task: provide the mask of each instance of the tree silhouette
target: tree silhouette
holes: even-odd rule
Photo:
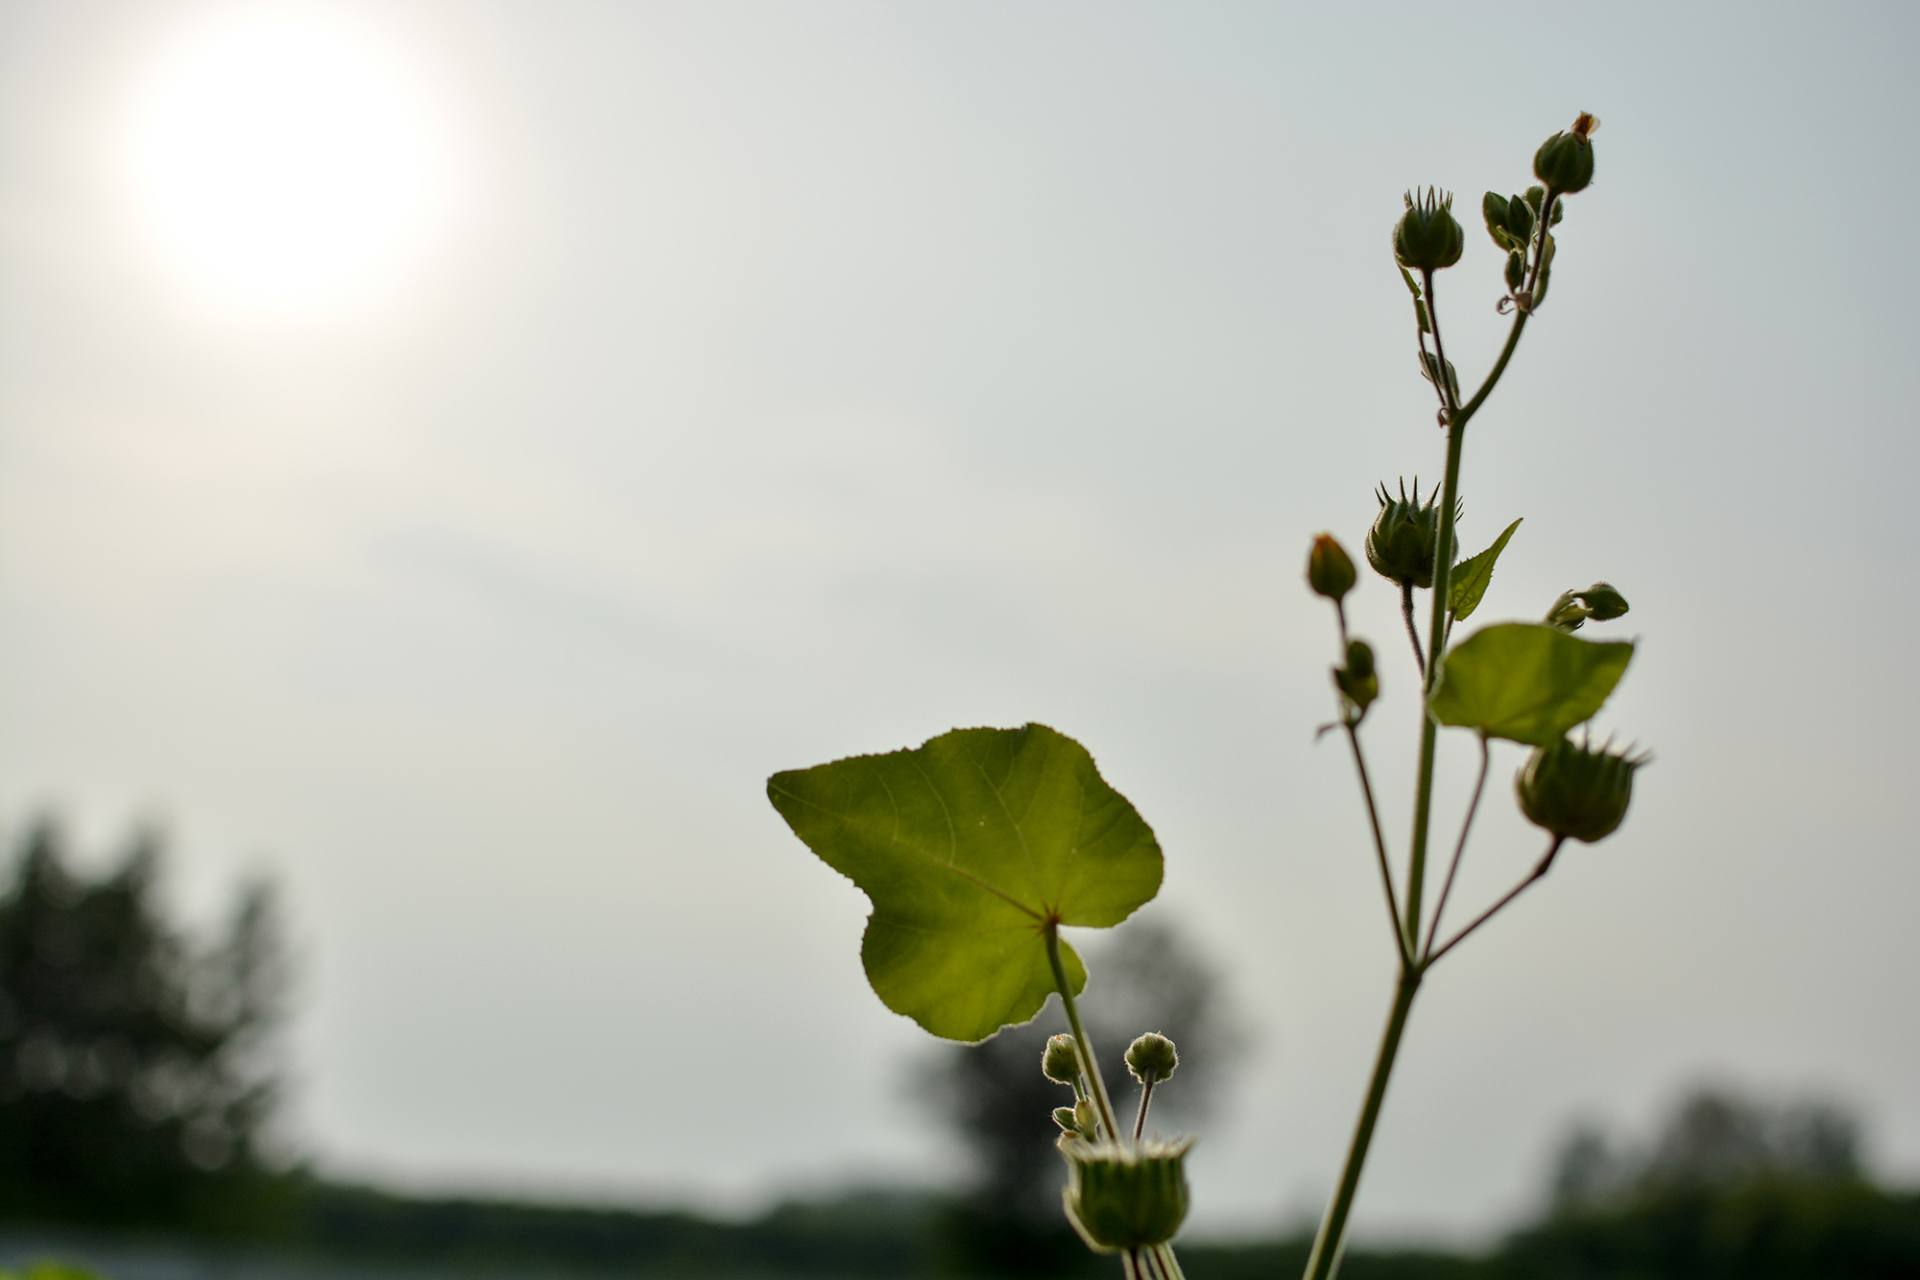
[[[56,825],[42,820],[28,831],[0,899],[0,1207],[19,1217],[109,1224],[155,1222],[177,1225],[200,1218],[262,1175],[260,1138],[275,1098],[276,1067],[268,1038],[283,1003],[285,971],[272,895],[264,884],[247,886],[223,935],[203,943],[171,922],[160,903],[160,842],[150,833],[139,836],[117,868],[91,879],[72,870]]]

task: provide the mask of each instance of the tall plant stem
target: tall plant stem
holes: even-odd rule
[[[1424,682],[1427,666],[1423,656],[1422,647],[1415,619],[1414,589],[1411,584],[1403,583],[1401,587],[1401,612],[1419,672]]]
[[[1388,1083],[1420,978],[1419,970],[1406,967],[1400,975],[1366,1095],[1356,1125],[1343,1171],[1310,1253],[1305,1274],[1306,1280],[1327,1280],[1335,1274],[1342,1249],[1343,1238],[1370,1143],[1386,1093]]]
[[[1081,1061],[1081,1067],[1088,1080],[1099,1118],[1111,1142],[1120,1143],[1122,1134],[1089,1038],[1082,1022],[1061,955],[1057,921],[1050,919],[1045,926],[1045,938],[1048,956],[1056,984]]]
[[[1459,405],[1450,385],[1443,388],[1448,409],[1446,467],[1440,503],[1441,513],[1432,591],[1433,598],[1421,699],[1419,761],[1402,938],[1418,939],[1427,847],[1430,825],[1437,727],[1428,710],[1426,696],[1439,674],[1444,649],[1455,544],[1455,522],[1465,429],[1505,371],[1524,330],[1529,313],[1517,310],[1507,338],[1483,384],[1464,405]],[[1426,965],[1419,963],[1403,963],[1393,1003],[1339,1181],[1309,1257],[1303,1280],[1330,1280],[1337,1271],[1346,1226],[1404,1030]],[[1424,273],[1423,284],[1440,369],[1446,367],[1431,271]]]

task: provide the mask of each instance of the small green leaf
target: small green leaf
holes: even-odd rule
[[[873,903],[861,951],[869,981],[885,1005],[944,1038],[975,1042],[1034,1017],[1055,985],[1045,942],[1049,923],[1104,928],[1118,923],[1156,895],[1162,879],[1162,855],[1152,831],[1128,801],[1103,780],[1085,747],[1043,724],[1017,729],[955,729],[911,750],[855,757],[771,777],[768,797],[793,830],[823,861],[855,882]],[[1085,969],[1070,947],[1063,946],[1063,959],[1076,992],[1086,984]]]
[[[1438,723],[1473,729],[1486,735],[1539,746],[1549,745],[1599,710],[1624,673],[1634,651],[1632,641],[1585,641],[1544,623],[1500,623],[1483,628],[1447,652],[1429,706]]]
[[[1521,521],[1517,518],[1499,536],[1490,547],[1456,565],[1450,580],[1449,606],[1456,621],[1467,619],[1478,607],[1490,582],[1494,565]]]

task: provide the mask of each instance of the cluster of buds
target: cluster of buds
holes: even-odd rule
[[[1049,1081],[1075,1088],[1075,1105],[1055,1108],[1052,1115],[1061,1132],[1057,1145],[1068,1163],[1068,1181],[1063,1197],[1067,1218],[1091,1249],[1102,1253],[1138,1250],[1169,1243],[1188,1214],[1190,1195],[1183,1164],[1193,1140],[1140,1140],[1137,1123],[1132,1142],[1104,1131],[1081,1069],[1081,1061],[1073,1036],[1053,1035],[1042,1054],[1042,1072]],[[1180,1060],[1173,1040],[1154,1031],[1135,1039],[1124,1054],[1128,1071],[1142,1087],[1141,1124],[1154,1086],[1172,1077]]]
[[[1613,749],[1610,742],[1597,746],[1565,737],[1554,744],[1536,749],[1515,778],[1520,807],[1528,820],[1558,838],[1593,843],[1613,833],[1623,821],[1631,800],[1634,772],[1651,758],[1628,749],[1623,751]]]

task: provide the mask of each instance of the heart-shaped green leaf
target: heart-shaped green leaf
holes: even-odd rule
[[[1158,893],[1163,859],[1153,832],[1128,801],[1102,779],[1089,753],[1076,741],[1041,724],[1017,729],[955,729],[911,750],[855,757],[771,777],[768,798],[794,831],[822,860],[854,881],[873,903],[861,951],[867,976],[883,1003],[941,1037],[975,1042],[1035,1016],[1055,986],[1045,936],[1049,925],[1114,926]],[[1076,993],[1087,980],[1079,958],[1063,944],[1063,961]]]
[[[1550,745],[1597,712],[1625,672],[1633,651],[1632,641],[1586,641],[1544,623],[1500,623],[1483,628],[1447,652],[1429,706],[1438,723],[1474,729],[1486,735],[1539,746]]]
[[[1450,579],[1449,606],[1456,621],[1464,620],[1477,609],[1490,582],[1494,565],[1521,521],[1517,518],[1504,530],[1489,548],[1456,564]]]

